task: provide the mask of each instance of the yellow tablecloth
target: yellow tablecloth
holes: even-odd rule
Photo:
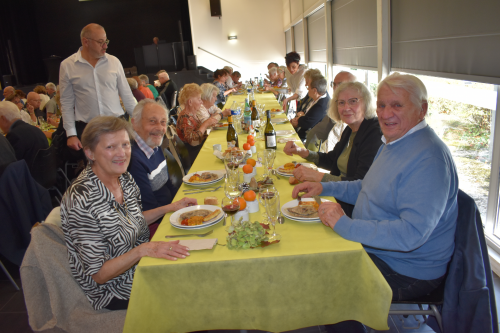
[[[346,240],[320,223],[301,223],[286,219],[285,224],[276,226],[276,230],[283,237],[280,243],[264,248],[248,250],[229,250],[224,246],[216,245],[213,250],[193,251],[187,259],[172,261],[145,257],[140,261],[135,274],[125,325],[124,332],[183,332],[222,329],[256,329],[265,331],[278,332],[316,325],[330,324],[346,320],[356,320],[378,330],[388,330],[387,319],[392,293],[386,282],[360,244]],[[225,147],[226,130],[217,130],[210,134],[191,169],[196,171],[224,169],[223,162],[213,155],[213,144],[220,143]],[[164,241],[167,234],[185,234],[189,231],[174,229],[169,222],[170,214],[166,214],[152,241]],[[291,201],[292,187],[284,176],[274,182],[280,193],[281,204]],[[214,231],[209,237],[218,238],[220,244],[226,244],[226,233],[221,223],[197,232]],[[272,94],[257,94],[257,102],[266,104],[266,108],[280,108]],[[297,159],[283,154],[284,144],[278,144],[275,167]],[[225,196],[222,188],[216,192],[189,195],[203,204],[203,197],[214,195],[220,200]],[[242,101],[246,96],[231,96],[225,105],[231,105],[233,100]],[[180,200],[183,196],[183,190],[191,187],[182,185],[174,200]],[[291,124],[275,125],[276,130],[292,129]],[[262,215],[258,212],[249,215],[252,220],[259,220]],[[264,149],[264,141],[256,142],[257,150]],[[246,135],[240,135],[240,142],[246,142]],[[258,174],[262,173],[262,168],[258,168]]]

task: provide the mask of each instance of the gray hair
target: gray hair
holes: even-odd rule
[[[278,72],[285,72],[286,68],[286,66],[281,66],[278,68]]]
[[[277,74],[278,70],[276,67],[271,67],[268,72],[269,72],[269,75],[272,75]]]
[[[149,84],[149,77],[147,75],[143,74],[141,74],[140,76],[139,74],[139,79],[143,81],[147,84]]]
[[[202,88],[201,99],[205,101],[209,101],[213,96],[213,94],[215,91],[217,95],[220,91],[220,89],[216,86],[214,84],[208,83],[204,83],[200,86],[201,90]]]
[[[102,135],[119,132],[119,131],[124,130],[126,131],[131,141],[133,140],[133,131],[130,123],[118,117],[112,116],[97,116],[90,121],[85,128],[82,134],[81,141],[82,145],[84,149],[90,149],[90,151],[94,152],[96,147],[98,144]],[[88,157],[86,158],[92,162]]]
[[[132,118],[136,124],[137,123],[140,122],[142,118],[143,109],[144,109],[146,105],[153,104],[161,106],[165,111],[168,120],[168,110],[161,104],[152,99],[146,99],[148,98],[141,100],[135,107],[133,111]]]
[[[129,86],[131,89],[132,90],[138,89],[138,83],[135,79],[131,78],[127,78],[127,83],[128,81]]]
[[[225,66],[222,68],[226,70],[231,74],[233,73],[233,68],[229,66]]]
[[[21,115],[17,106],[13,103],[9,101],[1,101],[0,104],[0,116],[4,116],[9,122],[11,122],[16,119],[20,119]]]
[[[309,69],[304,73],[304,77],[307,81],[307,79],[311,79],[312,80],[316,78],[324,78],[320,71],[321,70],[315,69]]]
[[[99,28],[105,30],[103,29],[105,28],[98,24],[92,23],[93,24],[89,24],[82,29],[81,32],[80,37],[83,38],[88,38],[91,36],[92,32],[95,28]]]
[[[427,91],[425,86],[422,81],[413,75],[406,74],[402,74],[395,72],[384,79],[380,82],[377,88],[377,94],[382,86],[385,85],[394,93],[396,93],[393,89],[402,89],[408,92],[410,100],[417,108],[422,109],[422,104],[427,103],[428,99]]]
[[[162,72],[157,75],[160,78],[164,78],[165,80],[169,79],[168,73],[165,71]]]
[[[330,118],[337,122],[341,121],[340,115],[338,111],[338,107],[337,103],[339,94],[348,89],[356,90],[360,95],[365,107],[365,112],[364,119],[370,119],[376,117],[376,110],[373,97],[371,93],[367,87],[363,83],[359,82],[344,82],[336,89],[330,103],[327,113]]]
[[[56,85],[54,83],[50,82],[48,83],[47,83],[45,87],[47,88],[45,89],[53,89],[55,91],[57,90]]]
[[[310,88],[314,88],[317,90],[318,94],[323,95],[326,93],[327,89],[327,83],[326,79],[322,76],[312,76],[311,79]]]

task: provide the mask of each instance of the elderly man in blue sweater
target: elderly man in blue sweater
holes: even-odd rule
[[[151,99],[144,99],[135,106],[131,120],[135,133],[135,142],[131,143],[132,151],[130,164],[128,170],[139,187],[141,193],[142,207],[144,211],[157,208],[161,208],[164,213],[177,210],[190,205],[197,205],[197,199],[184,198],[176,202],[172,203],[173,198],[176,194],[177,190],[173,185],[169,178],[166,160],[160,147],[162,143],[166,130],[167,122],[167,110],[162,106]],[[158,225],[158,223],[150,224],[150,234],[153,235]],[[160,218],[157,222],[161,222]]]
[[[338,203],[324,203],[319,208],[319,216],[322,222],[344,238],[362,243],[365,249],[386,279],[393,292],[393,300],[410,300],[430,293],[444,280],[448,263],[454,251],[454,238],[458,209],[457,204],[458,180],[456,168],[449,149],[426,123],[424,118],[427,112],[427,92],[423,83],[416,76],[394,73],[379,83],[377,94],[377,114],[383,135],[382,144],[371,167],[363,180],[347,182],[305,183],[296,186],[292,194],[294,199],[300,191],[308,192],[304,197],[316,195],[333,196],[345,202],[355,205],[352,219],[346,216]],[[341,325],[354,323],[345,322],[327,328],[331,331],[350,331]],[[351,332],[365,332],[361,324],[360,329]]]

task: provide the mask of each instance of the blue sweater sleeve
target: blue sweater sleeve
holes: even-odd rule
[[[350,181],[330,182],[322,182],[323,190],[320,196],[332,196],[346,203],[354,205],[355,204],[361,189],[362,180],[358,180],[354,181]]]
[[[348,240],[356,241],[368,246],[380,249],[408,252],[417,249],[426,242],[443,215],[444,211],[448,204],[451,188],[459,185],[451,184],[452,180],[447,163],[438,157],[430,157],[421,161],[416,167],[404,174],[396,188],[392,189],[393,198],[378,198],[378,200],[392,201],[396,203],[395,211],[389,212],[400,218],[374,220],[349,219],[346,215],[340,218],[334,228],[337,233]],[[362,192],[359,204],[368,210],[387,209],[383,207],[374,207],[369,197],[362,199],[367,193]],[[373,183],[372,188],[376,186],[385,186],[379,182],[378,185]],[[369,181],[378,182],[377,178]]]
[[[129,168],[129,173],[131,174],[139,188],[142,200],[143,211],[145,211],[156,208],[160,206],[152,189],[147,175],[148,171],[136,158],[132,157]]]

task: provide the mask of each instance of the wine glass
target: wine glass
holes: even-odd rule
[[[273,169],[274,162],[276,155],[276,150],[274,149],[266,149],[265,151],[266,161],[267,159],[266,167],[271,170]]]
[[[270,176],[268,171],[267,164],[266,152],[264,151],[258,151],[257,154],[257,159],[264,167],[264,171],[263,175],[264,179]]]
[[[266,184],[268,185],[263,185],[259,188],[258,195],[258,200],[261,205],[265,208],[265,198],[272,196],[273,196],[276,189],[273,184]],[[262,223],[267,225],[268,223],[269,225],[269,220],[265,211],[265,209],[262,214]]]
[[[238,174],[233,177],[226,177],[225,180],[224,190],[225,190],[226,197],[230,199],[235,199],[241,196],[242,192],[242,190],[240,187],[239,171]]]
[[[233,175],[233,172],[238,171],[238,168],[239,164],[234,161],[233,156],[231,153],[226,153],[226,155],[224,157],[224,163],[226,171],[226,175],[231,176]]]
[[[234,222],[234,214],[236,214],[239,210],[240,206],[239,201],[238,199],[235,199],[224,197],[221,202],[221,207],[225,214],[225,216],[226,220],[228,215],[232,216],[231,217],[231,223],[233,226]]]
[[[280,204],[279,195],[278,191],[268,189],[267,193],[275,193],[271,196],[266,196],[264,199],[266,212],[273,228],[273,233],[269,237],[269,242],[277,241],[281,239],[281,235],[276,233],[275,227],[278,218],[280,214]]]

